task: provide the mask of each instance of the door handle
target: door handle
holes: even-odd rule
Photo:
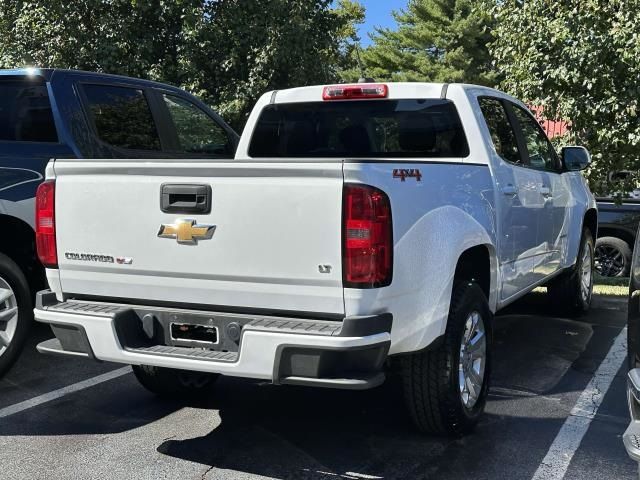
[[[517,187],[511,184],[509,184],[501,188],[504,195],[509,196],[515,196],[519,193]]]
[[[207,185],[187,184],[162,184],[161,189],[160,202],[162,211],[166,213],[195,214],[199,213],[203,214],[210,213],[211,209],[211,186]]]

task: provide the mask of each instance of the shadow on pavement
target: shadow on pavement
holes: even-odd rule
[[[415,478],[415,468],[423,469],[430,459],[440,457],[452,440],[421,435],[414,431],[404,411],[400,396],[396,395],[398,386],[391,384],[366,392],[331,391],[297,387],[258,386],[229,380],[220,385],[211,407],[219,410],[221,424],[207,435],[190,439],[165,441],[158,448],[158,452],[173,457],[222,469],[257,474],[269,477],[302,479],[307,478]],[[388,457],[392,451],[399,455],[397,461],[389,462]]]
[[[533,432],[548,432],[552,439],[564,418],[543,418],[535,408],[541,396],[575,391],[576,382],[565,382],[566,374],[579,359],[593,357],[596,367],[618,330],[606,329],[594,339],[594,324],[545,316],[547,306],[544,294],[520,303],[496,318],[494,370],[490,412],[500,411],[498,404],[507,403],[514,416],[488,413],[474,435],[461,439],[448,439],[417,434],[404,411],[400,386],[395,379],[376,390],[365,392],[349,392],[288,387],[258,386],[225,378],[216,389],[216,396],[209,407],[219,409],[221,424],[207,435],[190,439],[165,441],[157,449],[162,454],[222,469],[252,473],[278,478],[430,478],[430,473],[437,472],[437,478],[457,478],[455,473],[486,469],[483,460],[489,452],[500,451],[507,456],[519,448],[513,441],[503,445],[507,430],[532,445]],[[542,434],[540,449],[546,451],[548,439]],[[451,458],[459,458],[460,465],[450,465]],[[589,373],[579,377],[588,382]]]

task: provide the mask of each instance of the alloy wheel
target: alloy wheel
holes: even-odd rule
[[[6,352],[12,341],[16,332],[18,321],[18,309],[17,300],[14,292],[10,285],[0,276],[0,356]]]
[[[625,270],[626,264],[626,260],[624,254],[619,250],[613,246],[609,245],[598,245],[595,250],[595,269],[601,276],[608,277],[615,277],[621,274]]]
[[[593,275],[594,263],[591,249],[588,244],[584,251],[581,264],[581,286],[580,284],[581,292],[581,297],[584,302],[588,303],[590,299],[592,291]]]
[[[469,409],[473,408],[479,400],[484,383],[487,353],[486,334],[484,322],[480,313],[476,311],[472,311],[469,315],[466,321],[460,347],[459,370],[459,389],[462,401],[465,407]]]

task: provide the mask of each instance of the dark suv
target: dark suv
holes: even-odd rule
[[[84,158],[107,159],[130,158],[233,158],[239,136],[212,110],[196,98],[177,88],[154,82],[118,76],[85,72],[48,69],[22,69],[18,70],[0,70],[0,376],[4,373],[16,359],[27,337],[32,321],[33,293],[45,287],[46,279],[36,254],[34,228],[35,192],[43,177],[50,158]]]

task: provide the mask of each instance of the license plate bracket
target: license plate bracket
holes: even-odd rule
[[[243,326],[253,319],[250,317],[227,313],[210,312],[141,307],[135,307],[117,316],[115,320],[116,332],[123,347],[137,348],[155,346],[189,347],[214,351],[231,352],[238,352]]]
[[[169,331],[172,341],[182,341],[195,342],[212,346],[218,344],[218,328],[214,326],[172,322],[169,325]]]

